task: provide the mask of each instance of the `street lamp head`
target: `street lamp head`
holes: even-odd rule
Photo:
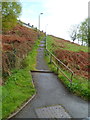
[[[44,13],[39,13],[42,14]]]

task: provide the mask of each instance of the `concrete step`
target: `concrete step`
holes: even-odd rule
[[[34,72],[45,73],[54,73],[52,71],[46,70],[33,70],[30,72]]]

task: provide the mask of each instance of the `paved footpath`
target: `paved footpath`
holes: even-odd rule
[[[47,105],[49,109],[47,110],[49,115],[51,114],[49,110],[53,108],[54,112],[55,111],[54,107],[49,108],[51,106],[59,106],[57,105],[63,106],[64,110],[66,110],[63,112],[62,113],[63,109],[61,109],[62,114],[64,115],[65,112],[73,118],[84,118],[88,117],[88,103],[80,98],[76,96],[75,96],[68,91],[67,90],[62,84],[55,74],[53,73],[48,73],[32,72],[33,80],[37,90],[37,94],[35,98],[22,109],[14,118],[36,118],[40,117],[39,112],[38,114],[38,109],[41,108],[45,109],[45,105],[46,107]],[[49,70],[49,69],[45,61],[44,56],[44,49],[43,44],[44,46],[44,41],[41,41],[41,44],[39,49],[38,50],[37,63],[37,67],[35,67],[39,70]],[[47,114],[46,118],[48,116]],[[39,111],[40,113],[40,110]],[[54,116],[54,113],[53,114]]]

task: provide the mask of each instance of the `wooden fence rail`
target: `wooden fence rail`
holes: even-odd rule
[[[52,63],[56,66],[57,70],[57,74],[59,71],[70,81],[71,85],[72,83],[74,72],[60,60],[48,50],[47,45],[47,40],[45,36],[46,46],[47,47],[45,47],[47,55],[49,55],[50,59],[50,63],[52,64]],[[63,68],[67,70],[71,73],[70,77],[69,77],[63,72]]]

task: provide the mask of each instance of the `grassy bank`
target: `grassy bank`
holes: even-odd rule
[[[47,48],[53,52],[57,49],[59,48],[64,50],[69,50],[74,52],[79,52],[79,51],[88,52],[88,47],[85,46],[77,46],[77,44],[73,44],[74,43],[68,42],[66,41],[66,42],[63,42],[63,44],[62,44],[62,42],[58,42],[58,44],[55,42],[56,41],[56,39],[64,41],[63,39],[60,38],[57,38],[57,37],[56,38],[52,36],[47,36]],[[62,46],[62,45],[64,45]]]
[[[34,70],[36,65],[36,60],[38,45],[40,44],[40,40],[37,40],[31,52],[27,54],[29,55],[23,60],[22,65],[22,69],[14,69],[12,70],[12,74],[9,78],[8,76],[6,83],[5,81],[5,85],[3,85],[2,90],[2,95],[3,93],[2,100],[2,116],[3,118],[7,118],[12,113],[17,110],[20,106],[34,95],[36,91],[32,83],[32,77],[30,71],[30,70]]]
[[[88,87],[89,84],[88,79],[85,78],[77,75],[74,75],[72,85],[71,85],[69,80],[59,71],[58,75],[58,79],[59,77],[61,82],[62,80],[62,82],[68,90],[72,92],[76,95],[81,97],[86,100],[89,100],[90,98],[90,89]],[[78,46],[77,48],[77,45],[68,43],[65,42],[64,45],[65,43],[67,47],[65,48],[61,48],[61,49],[65,49],[70,50],[75,52],[80,51],[82,51],[87,52],[88,50],[88,48],[84,46]],[[59,48],[60,50],[60,44],[59,46],[57,45],[56,45],[55,41],[55,37],[54,40],[52,36],[48,36],[47,39],[47,47],[54,55],[54,51]],[[56,67],[52,64],[50,64],[50,58],[47,56],[45,57],[48,64],[50,68],[53,72],[57,73],[57,71]],[[70,73],[67,71],[63,70],[63,71],[70,79]]]

